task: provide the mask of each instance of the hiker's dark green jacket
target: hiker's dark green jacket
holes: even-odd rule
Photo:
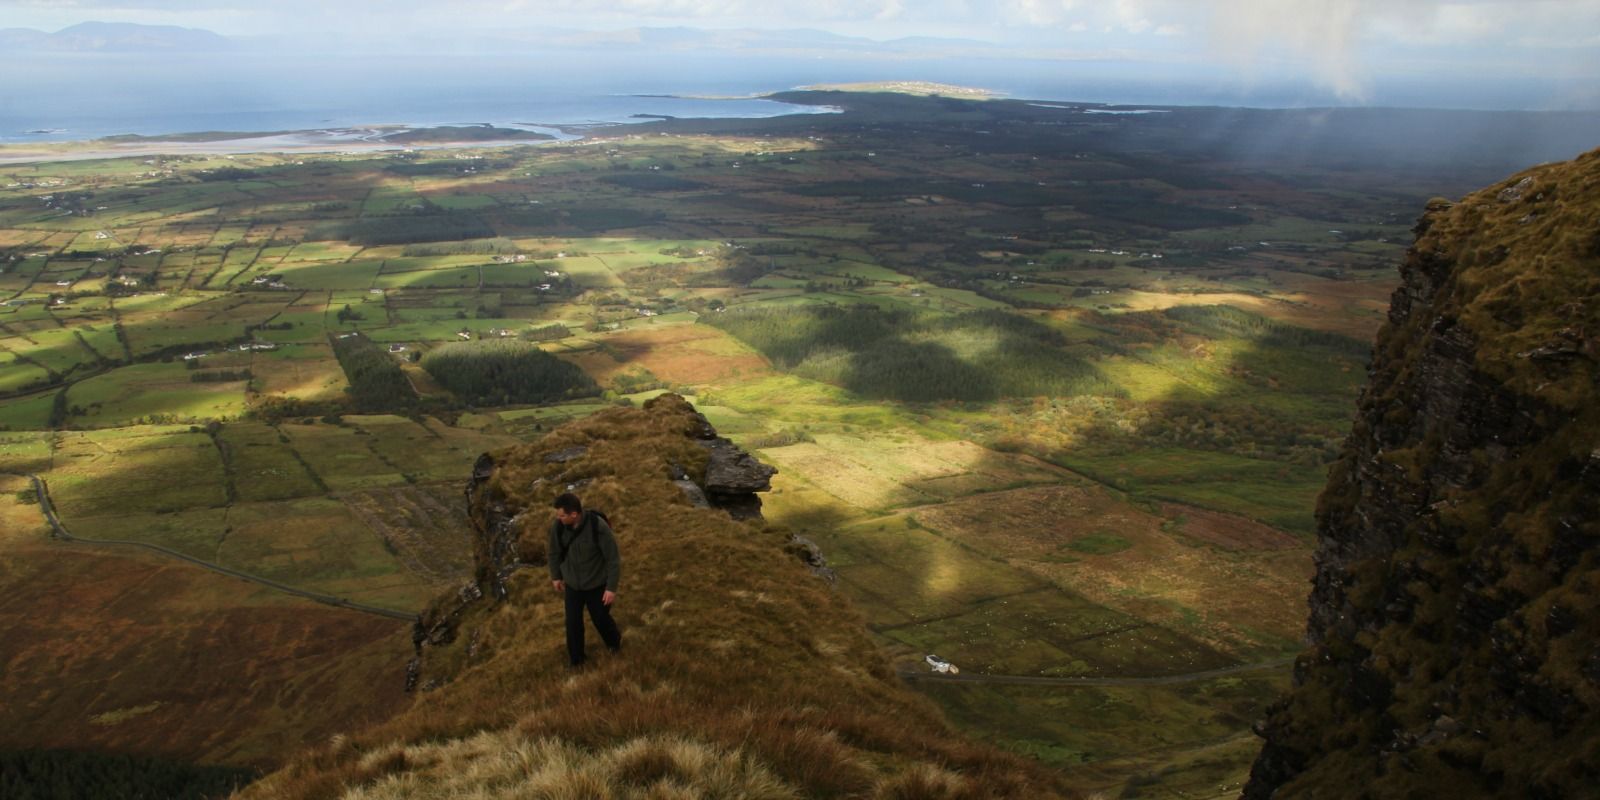
[[[613,592],[618,590],[620,575],[620,556],[613,532],[607,522],[592,511],[585,511],[576,528],[568,528],[558,520],[552,520],[549,532],[548,549],[551,579],[564,581],[566,586],[575,590],[590,590],[602,587]]]

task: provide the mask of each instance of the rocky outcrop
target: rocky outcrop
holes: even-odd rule
[[[838,577],[837,572],[830,567],[819,546],[811,540],[797,534],[792,534],[786,545],[786,550],[801,560],[818,577],[826,581],[831,585],[837,583]]]
[[[1296,663],[1294,689],[1256,728],[1266,741],[1244,797],[1584,796],[1600,778],[1600,531],[1600,168],[1599,150],[1571,163],[1535,169],[1456,203],[1432,201],[1418,227],[1374,355],[1356,423],[1319,502],[1316,565],[1305,651]]]
[[[536,476],[522,489],[536,494],[547,490],[552,497],[562,491],[581,491],[592,479],[585,475],[585,459],[592,451],[589,443],[550,448],[540,441],[522,448],[480,455],[464,492],[475,530],[475,583],[482,592],[497,599],[505,597],[505,578],[517,567],[541,561],[548,502],[535,508],[514,503],[503,488],[496,484],[498,460],[511,459],[557,467],[553,474]],[[706,451],[707,458],[692,475],[685,465],[666,459],[667,474],[691,505],[723,509],[736,519],[760,519],[761,502],[756,493],[768,491],[776,469],[756,459],[729,440],[719,436],[708,420],[678,395],[664,395],[649,402],[642,414],[648,416],[652,410],[669,409],[678,416],[683,437]],[[525,534],[539,541],[522,542]],[[533,561],[523,558],[524,554],[533,554]]]
[[[760,518],[761,501],[756,493],[770,490],[770,478],[777,472],[776,468],[764,464],[725,438],[713,436],[697,441],[699,445],[707,450],[709,458],[706,468],[704,490],[706,498],[712,506],[725,509],[737,519]]]
[[[683,398],[668,393],[646,403],[642,409],[614,409],[593,416],[582,425],[561,427],[537,442],[478,457],[464,495],[474,530],[474,582],[456,593],[439,598],[423,613],[412,634],[417,655],[407,667],[407,689],[432,688],[437,681],[423,677],[426,649],[456,642],[460,618],[480,602],[506,600],[511,576],[521,568],[546,566],[545,548],[551,501],[559,492],[577,491],[588,506],[606,511],[618,529],[628,523],[627,505],[642,500],[633,492],[620,492],[615,485],[632,472],[661,481],[677,490],[656,501],[720,509],[736,520],[760,520],[761,502],[756,493],[768,490],[775,468],[765,465],[724,437]],[[831,575],[814,546],[790,549],[826,578]]]

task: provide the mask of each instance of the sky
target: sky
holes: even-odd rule
[[[1485,80],[1542,82],[1566,86],[1567,96],[1550,102],[1578,108],[1600,108],[1600,0],[455,0],[451,2],[392,0],[0,0],[0,26],[55,30],[89,20],[199,27],[229,36],[332,34],[359,39],[415,40],[548,27],[606,30],[639,27],[812,29],[879,40],[916,36],[974,39],[1001,45],[1028,56],[1065,62],[1098,60],[1151,65],[1151,75],[1199,71],[1242,83],[1292,79],[1308,81],[1353,105],[1371,99],[1374,85],[1402,79],[1469,84]]]

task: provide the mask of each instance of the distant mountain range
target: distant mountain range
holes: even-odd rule
[[[85,22],[53,33],[27,28],[0,29],[0,48],[7,52],[186,52],[232,50],[238,47],[234,40],[210,31],[172,26],[157,26],[127,23]]]

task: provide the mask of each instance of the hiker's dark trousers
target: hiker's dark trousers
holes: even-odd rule
[[[569,587],[564,590],[566,639],[570,662],[575,666],[585,661],[583,611],[586,607],[595,627],[606,646],[614,651],[620,648],[620,631],[613,620],[609,608],[601,601],[606,588],[602,587],[588,590],[575,590]]]

